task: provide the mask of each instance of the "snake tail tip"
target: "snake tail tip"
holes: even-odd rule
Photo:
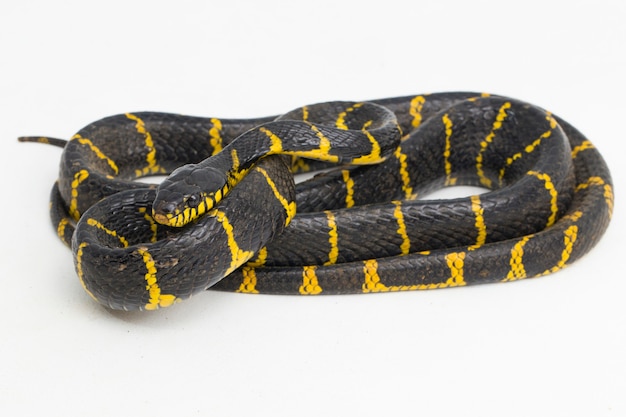
[[[35,136],[21,136],[16,139],[20,142],[31,142],[47,144],[64,148],[68,141],[67,140],[49,137]]]

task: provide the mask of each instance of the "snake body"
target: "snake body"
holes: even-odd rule
[[[613,209],[613,188],[609,170],[596,148],[569,123],[536,106],[505,97],[471,93],[442,93],[375,100],[365,103],[334,102],[302,107],[279,117],[228,120],[145,112],[108,117],[81,129],[64,147],[59,178],[51,193],[51,216],[60,238],[72,247],[77,275],[88,294],[108,308],[129,310],[165,307],[209,288],[250,293],[297,294],[365,293],[454,287],[480,283],[513,281],[558,271],[592,249],[608,226]],[[489,190],[483,194],[446,200],[427,200],[420,198],[435,189],[455,185],[475,185]],[[294,186],[292,171],[313,169],[316,165],[310,158],[341,165]],[[173,173],[159,187],[134,181],[143,176]]]

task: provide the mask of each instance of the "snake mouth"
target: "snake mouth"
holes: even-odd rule
[[[168,201],[158,201],[153,205],[152,212],[152,216],[155,221],[160,224],[165,225],[171,225],[176,223],[176,218],[180,211],[176,206],[176,204]]]
[[[181,209],[175,202],[164,200],[154,202],[152,210],[152,218],[158,223],[162,225],[174,227],[180,227],[189,222],[189,214],[187,214],[185,209]]]
[[[188,207],[181,210],[177,209],[172,212],[169,212],[161,210],[153,210],[152,218],[158,223],[166,226],[175,227],[182,227],[198,219],[204,212],[204,209],[199,213],[198,208],[188,208]]]
[[[172,215],[168,215],[161,213],[155,213],[157,212],[153,213],[153,217],[156,222],[165,225],[173,225],[172,222],[175,224],[175,217]]]

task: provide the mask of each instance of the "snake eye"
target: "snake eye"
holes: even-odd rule
[[[196,194],[192,194],[187,198],[186,203],[187,205],[192,208],[196,208],[199,205],[200,201],[200,197]]]

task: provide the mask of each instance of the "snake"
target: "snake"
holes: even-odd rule
[[[122,310],[154,310],[172,305],[208,289],[246,293],[303,295],[373,293],[460,287],[475,284],[512,281],[543,276],[563,269],[593,248],[609,225],[614,205],[613,184],[608,166],[595,146],[571,124],[538,106],[508,97],[475,92],[444,92],[353,102],[337,101],[304,106],[281,115],[246,119],[230,119],[151,112],[123,113],[96,121],[79,130],[70,140],[33,136],[20,137],[19,141],[47,143],[63,148],[59,174],[50,194],[50,217],[60,239],[72,249],[75,270],[86,293],[106,308]],[[475,186],[485,190],[472,195],[445,199],[427,197],[432,191],[458,185]],[[141,178],[154,175],[166,176],[162,183],[142,183]],[[305,181],[294,181],[297,173],[316,172]]]

